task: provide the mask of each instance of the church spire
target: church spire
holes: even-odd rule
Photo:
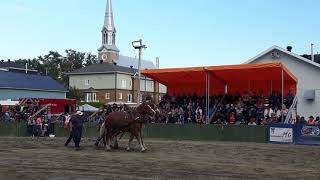
[[[104,26],[104,28],[108,29],[110,31],[115,31],[114,21],[113,16],[112,4],[112,0],[108,0],[107,3],[105,15]]]
[[[120,50],[119,52],[119,50],[116,45],[116,29],[114,23],[112,5],[112,0],[107,0],[107,3],[105,13],[104,23],[101,33],[102,31],[102,46],[98,49],[99,53],[98,57],[101,61],[101,59],[104,61],[111,62],[117,60],[118,60]]]

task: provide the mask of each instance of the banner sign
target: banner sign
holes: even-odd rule
[[[316,126],[317,125],[297,125],[296,132],[296,144],[307,145],[320,145],[320,125]]]
[[[273,125],[269,125],[268,130],[268,141],[272,143],[294,143],[294,126],[290,125],[277,124]]]

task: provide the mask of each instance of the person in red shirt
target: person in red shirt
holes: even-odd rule
[[[39,137],[41,135],[42,129],[42,120],[41,116],[38,116],[36,119],[36,135]]]
[[[309,125],[316,125],[317,123],[312,115],[311,117],[310,115],[309,120],[307,123]]]
[[[229,118],[229,123],[231,124],[235,124],[235,116],[234,112],[231,112]]]

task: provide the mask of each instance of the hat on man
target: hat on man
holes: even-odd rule
[[[76,114],[82,116],[83,114],[83,112],[79,111],[77,111]]]

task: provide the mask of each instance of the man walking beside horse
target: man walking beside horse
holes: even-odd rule
[[[83,122],[84,124],[83,112],[79,111],[77,111],[77,113],[75,115],[71,116],[71,118],[69,122],[70,134],[68,139],[65,144],[65,146],[69,146],[68,145],[71,141],[71,139],[73,139],[75,146],[76,150],[79,150],[80,148],[80,143],[82,136]]]

